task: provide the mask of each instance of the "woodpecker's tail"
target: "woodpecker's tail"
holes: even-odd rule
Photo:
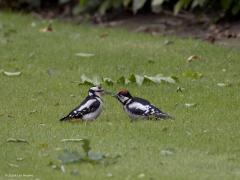
[[[166,113],[159,113],[154,116],[158,119],[168,120],[167,119],[175,120],[175,118],[171,116]]]
[[[70,119],[69,116],[66,116],[62,118],[61,117],[60,121],[68,121]]]

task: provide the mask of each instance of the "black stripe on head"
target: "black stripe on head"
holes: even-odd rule
[[[129,91],[124,89],[124,90],[119,91],[117,95],[120,96],[129,97],[127,98],[132,98],[131,93],[130,95]]]
[[[123,90],[119,91],[119,93],[117,94],[117,98],[124,106],[130,99],[131,101],[132,97],[128,90]]]
[[[90,95],[95,95],[100,94],[98,93],[105,91],[99,86],[93,86],[95,87],[91,87],[89,90],[89,95],[92,96]]]

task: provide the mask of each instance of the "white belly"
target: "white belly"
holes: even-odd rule
[[[143,116],[134,114],[127,110],[127,107],[126,109],[124,105],[124,109],[123,107],[124,110],[132,120],[133,119],[146,118]]]
[[[102,103],[101,103],[98,109],[94,112],[87,114],[82,117],[83,120],[94,120],[95,119],[101,114],[103,107]]]

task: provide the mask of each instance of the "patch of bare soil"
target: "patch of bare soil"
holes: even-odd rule
[[[219,23],[214,23],[213,19],[217,19],[218,17],[209,16],[202,14],[203,15],[198,15],[187,12],[181,12],[181,14],[175,15],[171,12],[165,10],[158,14],[147,13],[143,13],[135,15],[123,12],[122,13],[116,12],[112,14],[108,14],[104,17],[99,16],[95,16],[86,18],[85,16],[73,16],[65,15],[71,13],[60,13],[57,11],[42,11],[38,13],[32,13],[32,15],[38,18],[43,19],[52,19],[56,18],[65,21],[72,22],[78,24],[91,21],[94,25],[101,26],[116,28],[124,28],[130,31],[137,32],[143,32],[148,33],[154,36],[163,35],[171,35],[186,38],[194,38],[201,39],[208,42],[230,47],[236,47],[240,49],[240,19],[233,21],[227,21]]]
[[[109,27],[118,27],[125,28],[131,31],[138,32],[144,32],[149,33],[155,36],[158,35],[171,35],[183,37],[191,37],[201,39],[207,41],[211,43],[227,42],[231,44],[231,41],[235,42],[240,48],[240,20],[232,22],[226,22],[215,24],[212,21],[212,19],[204,15],[199,16],[188,13],[183,13],[179,15],[174,16],[171,12],[164,12],[160,14],[147,14],[143,15],[143,14],[132,16],[127,16],[119,18],[114,20],[101,23],[99,24]]]

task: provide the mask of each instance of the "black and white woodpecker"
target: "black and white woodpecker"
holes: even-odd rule
[[[104,90],[100,87],[98,86],[94,86],[96,87],[91,87],[88,92],[88,96],[84,99],[80,105],[73,110],[66,116],[60,119],[60,121],[77,120],[82,120],[89,121],[94,120],[101,114],[103,107],[103,102],[101,98],[104,94]]]
[[[138,97],[134,97],[130,94],[128,90],[122,90],[117,93],[118,94],[112,95],[115,97],[120,101],[123,106],[124,111],[126,112],[131,119],[140,119],[138,118],[147,119],[173,119],[171,116],[166,113],[163,112],[159,109],[153,105],[148,101],[144,99]]]

